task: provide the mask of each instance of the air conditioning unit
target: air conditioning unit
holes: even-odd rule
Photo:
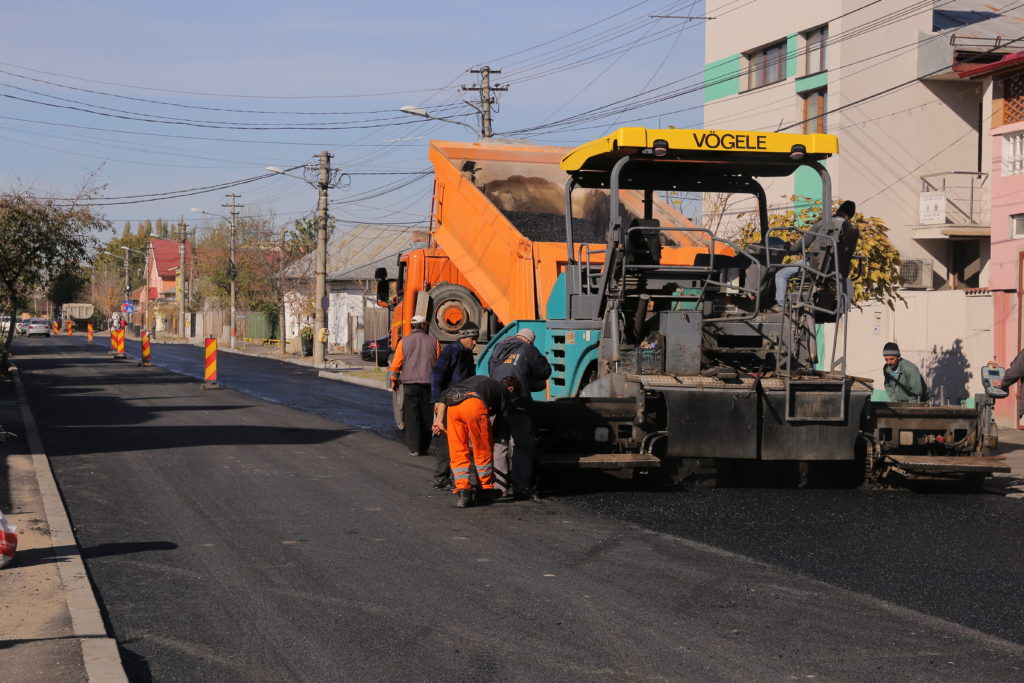
[[[907,259],[902,261],[900,268],[900,277],[903,287],[907,289],[926,290],[931,290],[933,287],[933,264],[931,260],[913,259]]]

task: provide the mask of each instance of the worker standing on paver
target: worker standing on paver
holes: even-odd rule
[[[476,370],[473,351],[480,332],[479,327],[471,322],[459,330],[457,341],[446,346],[437,361],[431,373],[431,390],[435,416],[444,409],[443,398],[444,392],[450,387],[475,374]],[[434,488],[440,490],[450,490],[453,485],[451,474],[450,459],[446,439],[441,439],[436,452],[436,460],[434,472]],[[435,428],[434,435],[442,435],[441,431]]]
[[[927,400],[927,390],[919,369],[911,362],[901,357],[901,353],[897,343],[889,342],[883,346],[883,357],[885,362],[883,366],[884,386],[890,402],[922,402]]]
[[[412,331],[398,342],[393,360],[388,370],[393,392],[401,388],[404,394],[403,415],[405,440],[411,456],[426,455],[430,446],[433,405],[431,398],[431,371],[441,353],[440,343],[426,331],[428,326],[425,316],[417,315],[411,318]]]
[[[512,402],[521,392],[521,386],[516,376],[508,376],[499,381],[483,375],[474,375],[446,390],[439,412],[435,415],[433,429],[447,433],[451,469],[453,473],[457,507],[462,508],[493,502],[502,492],[495,487],[493,464],[493,448],[496,438],[505,437]],[[480,495],[475,497],[470,481],[474,468],[481,490]]]
[[[495,444],[495,468],[498,488],[506,493],[511,489],[513,496],[520,500],[530,497],[533,492],[533,464],[535,441],[532,426],[533,401],[530,392],[544,390],[547,380],[551,374],[551,365],[534,345],[535,333],[530,328],[523,328],[516,335],[503,340],[496,345],[489,361],[488,372],[491,377],[499,380],[509,376],[517,377],[522,387],[522,391],[513,403],[509,416],[509,437],[498,440]],[[512,452],[509,458],[510,440]]]

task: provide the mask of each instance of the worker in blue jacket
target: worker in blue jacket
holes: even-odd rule
[[[447,389],[476,374],[476,369],[473,351],[480,333],[479,327],[470,321],[459,332],[456,342],[448,344],[441,353],[431,371],[431,391],[435,417],[444,406],[443,397]],[[450,467],[450,461],[446,438],[440,438],[435,451],[434,488],[440,490],[450,490],[453,485]],[[443,436],[435,427],[434,436]]]
[[[510,490],[516,499],[525,499],[534,495],[533,482],[533,464],[535,445],[531,414],[533,407],[531,392],[544,390],[552,369],[547,359],[534,345],[535,334],[530,328],[523,328],[514,336],[504,339],[496,345],[489,360],[488,372],[491,377],[498,380],[508,376],[517,376],[522,386],[522,393],[513,400],[508,419],[508,426],[511,439],[511,463],[509,458],[510,445],[509,438],[495,440],[493,464],[495,473],[495,485],[505,493]]]

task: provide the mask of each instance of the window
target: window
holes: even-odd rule
[[[807,92],[801,95],[803,102],[803,133],[807,134],[814,133],[826,133],[827,93],[826,88]]]
[[[1024,74],[1016,74],[1002,80],[1003,94],[1003,125],[1024,121]]]
[[[782,41],[747,55],[748,63],[748,90],[784,80],[785,76],[786,42]]]
[[[805,35],[806,52],[805,53],[805,75],[821,72],[827,70],[826,45],[828,37],[828,28],[826,26],[807,32]]]
[[[1010,216],[1010,234],[1011,238],[1024,238],[1024,214],[1016,214]]]

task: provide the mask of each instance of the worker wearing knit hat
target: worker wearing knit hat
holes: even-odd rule
[[[894,342],[888,342],[883,347],[882,353],[885,362],[883,366],[884,386],[890,402],[923,402],[927,400],[927,388],[919,370],[911,361],[902,358],[898,345]]]
[[[535,446],[531,414],[533,407],[530,392],[544,390],[552,371],[548,360],[534,345],[536,336],[533,330],[527,327],[520,327],[514,336],[507,337],[495,345],[488,362],[488,375],[499,380],[511,376],[518,378],[523,390],[521,395],[514,399],[508,417],[509,438],[496,439],[494,446],[494,465],[497,488],[505,492],[511,491],[517,499],[529,498],[533,493],[533,461]]]

